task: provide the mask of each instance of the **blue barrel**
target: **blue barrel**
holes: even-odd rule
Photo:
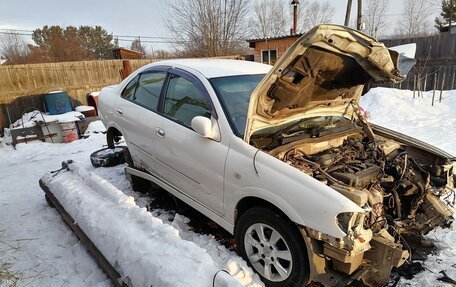
[[[50,115],[54,115],[61,114],[72,111],[70,98],[69,97],[67,93],[63,91],[57,91],[55,92],[51,92],[47,94],[44,95],[45,106],[46,106],[47,111]]]

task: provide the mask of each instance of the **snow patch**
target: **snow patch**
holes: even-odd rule
[[[13,123],[11,126],[13,128],[32,127],[38,125],[36,124],[44,121],[48,123],[54,122],[65,123],[75,122],[85,118],[82,113],[75,111],[68,112],[63,114],[55,115],[49,115],[36,110],[31,112],[23,114],[22,118]]]

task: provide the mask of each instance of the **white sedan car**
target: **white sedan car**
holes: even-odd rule
[[[117,138],[125,137],[135,174],[148,178],[205,215],[235,236],[238,251],[261,277],[267,286],[302,286],[312,281],[332,286],[356,280],[368,285],[381,285],[387,282],[392,268],[401,266],[414,248],[419,248],[421,235],[451,219],[453,211],[438,198],[454,188],[452,157],[441,150],[405,136],[367,123],[358,104],[364,85],[369,81],[400,82],[415,62],[358,31],[334,25],[322,25],[313,29],[294,44],[274,67],[257,63],[232,60],[198,59],[161,61],[146,66],[136,71],[118,85],[104,88],[99,99],[100,116],[108,129],[108,145],[112,148]]]

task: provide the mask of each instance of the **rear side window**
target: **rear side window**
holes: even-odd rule
[[[141,74],[139,80],[135,93],[133,101],[147,108],[151,109],[155,111],[157,108],[162,88],[165,81],[166,76],[167,72],[153,72]]]
[[[172,75],[169,82],[164,105],[164,114],[189,127],[191,126],[191,120],[197,116],[202,116],[210,118],[211,114],[210,104],[204,94],[190,81],[182,77],[176,75]]]
[[[139,76],[136,76],[134,79],[129,82],[122,92],[121,97],[129,100],[133,100],[135,90],[136,86]]]

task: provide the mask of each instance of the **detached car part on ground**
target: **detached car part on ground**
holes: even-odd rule
[[[108,130],[108,144],[113,147],[113,139],[125,136],[135,175],[150,179],[204,214],[235,235],[239,252],[262,278],[267,286],[301,286],[311,282],[319,282],[329,286],[342,285],[355,280],[374,286],[386,284],[393,267],[398,267],[408,260],[413,247],[419,248],[421,236],[437,226],[443,226],[453,218],[453,210],[439,198],[454,191],[453,157],[432,146],[384,128],[368,124],[358,104],[364,85],[369,81],[401,82],[415,61],[387,48],[374,39],[349,28],[331,25],[321,25],[311,30],[297,41],[271,70],[262,64],[222,60],[187,60],[165,61],[149,65],[137,71],[117,86],[105,88],[100,95],[100,114]],[[145,89],[155,99],[152,105],[143,99]],[[183,79],[194,86],[176,86],[176,79]]]

